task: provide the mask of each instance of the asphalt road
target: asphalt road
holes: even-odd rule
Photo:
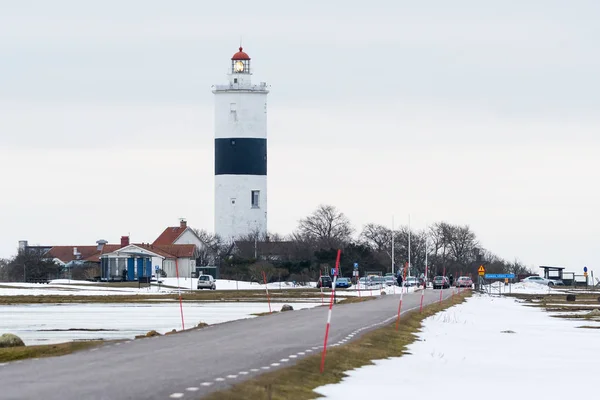
[[[234,321],[174,335],[122,342],[59,357],[26,360],[0,365],[0,399],[38,399],[51,400],[80,399],[93,400],[198,398],[207,393],[222,389],[262,373],[289,365],[303,356],[318,352],[322,348],[328,307],[318,307],[257,318]],[[373,300],[354,304],[334,305],[328,346],[345,343],[386,322],[391,322],[396,317],[399,295],[386,295]],[[404,295],[403,307],[405,311],[419,307],[421,293]],[[424,303],[429,304],[439,300],[439,290],[426,290]],[[444,299],[451,295],[451,290],[443,290]]]

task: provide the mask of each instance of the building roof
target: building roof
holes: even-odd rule
[[[240,254],[248,256],[249,255],[254,254],[255,246],[256,244],[256,251],[258,256],[275,256],[288,255],[295,249],[295,243],[291,241],[258,241],[258,242],[243,240],[239,240],[234,243]]]
[[[231,60],[249,60],[251,59],[248,55],[247,53],[243,52],[243,48],[241,47],[239,47],[239,51],[232,56]]]
[[[167,227],[163,232],[151,245],[173,245],[176,240],[181,236],[187,228],[187,226],[179,226],[175,227]]]
[[[195,258],[196,252],[196,246],[193,244],[159,245],[155,245],[147,243],[133,243],[126,246],[111,244],[104,245],[102,251],[98,250],[96,246],[54,246],[48,251],[47,256],[58,259],[65,263],[72,261],[77,260],[74,254],[74,247],[82,255],[78,260],[91,262],[100,262],[101,255],[115,252],[125,247],[132,245],[145,249],[158,255],[165,258],[180,258],[184,257]]]
[[[102,251],[98,250],[98,245],[68,246],[53,246],[46,254],[46,256],[58,259],[65,263],[76,260],[78,260],[74,253],[75,247],[80,255],[79,260],[85,261],[98,262],[102,254],[111,252],[121,248],[121,245],[115,244],[108,244],[103,247]]]

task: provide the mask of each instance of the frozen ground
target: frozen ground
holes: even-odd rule
[[[141,294],[147,295],[152,294],[166,294],[178,292],[179,288],[183,291],[197,291],[196,286],[197,280],[190,278],[165,278],[161,280],[161,284],[153,283],[151,287],[119,287],[104,283],[61,279],[52,281],[48,284],[23,283],[17,282],[0,283],[0,296],[35,296],[39,295],[82,296],[124,295]],[[265,291],[267,286],[269,290],[302,290],[316,287],[316,282],[309,282],[304,286],[290,282],[276,282],[266,285],[252,282],[217,279],[216,282],[217,290],[250,290]],[[395,286],[383,287],[358,287],[354,286],[349,289],[337,289],[338,296],[375,296],[380,295],[382,290],[387,294],[400,293],[400,288]],[[415,288],[404,288],[405,292],[415,290]],[[327,294],[331,289],[322,290]]]
[[[318,387],[316,392],[328,399],[393,398],[429,398],[435,395],[443,396],[461,391],[460,397],[481,397],[487,400],[514,398],[525,399],[535,397],[551,400],[594,396],[593,386],[600,372],[597,356],[600,352],[597,329],[577,328],[583,325],[600,326],[597,322],[569,320],[551,317],[540,308],[522,306],[516,299],[475,295],[463,303],[426,319],[416,342],[408,346],[408,354],[402,357],[376,361],[374,365],[347,372],[349,376],[340,383]],[[442,392],[435,388],[446,388]]]
[[[23,339],[26,345],[57,343],[85,339],[132,339],[137,335],[144,334],[151,330],[164,333],[173,329],[181,330],[181,316],[178,302],[171,303],[141,304],[36,304],[0,306],[0,334],[7,333],[16,334]],[[254,318],[253,313],[269,312],[268,303],[235,303],[184,303],[183,307],[184,321],[187,328],[195,326],[200,322],[211,324],[246,318]],[[295,310],[317,306],[322,303],[295,303],[290,303]],[[284,303],[271,303],[272,311],[279,311]]]

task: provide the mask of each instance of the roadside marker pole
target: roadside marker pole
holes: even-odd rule
[[[321,295],[321,299],[322,305],[324,304],[323,289],[322,278],[322,274],[320,270],[320,275],[319,280],[321,287],[320,286]]]
[[[401,310],[403,299],[403,294],[404,292],[402,288],[398,309],[398,311],[396,325],[396,330],[400,329],[399,328],[399,324],[401,312]],[[404,286],[404,281],[402,283]],[[405,268],[404,273],[406,270]],[[405,277],[405,274],[404,275]]]
[[[270,298],[268,290],[268,288],[267,284],[266,275],[264,271],[262,271],[263,278],[265,285],[268,302],[269,308],[269,313],[272,313],[270,302]]]
[[[177,283],[179,296],[180,306],[180,311],[182,323],[182,330],[185,330],[184,319],[183,311],[182,306],[182,299],[181,290],[179,282],[178,262],[176,258],[175,263],[176,261],[176,265]]]
[[[442,299],[442,293],[444,285],[442,282],[442,286],[441,284],[439,291],[440,289],[440,295],[439,302],[441,305]],[[443,271],[443,275],[441,276],[445,277],[445,273],[446,271],[444,266]]]
[[[335,288],[336,284],[336,279],[338,275],[341,252],[339,248],[337,254],[335,272],[333,282],[329,308],[326,327],[322,357],[320,371],[322,374],[324,371],[324,367],[327,348],[328,334],[329,334],[333,303],[334,301]]]
[[[357,284],[358,294],[359,298],[361,298],[360,287],[360,280],[359,271],[357,274],[356,280],[357,278]]]
[[[420,313],[422,313],[423,307],[424,295],[425,289],[427,285],[427,276],[428,272],[427,261],[427,241],[425,244],[425,264],[424,281],[424,285],[423,285],[421,298],[420,305]]]

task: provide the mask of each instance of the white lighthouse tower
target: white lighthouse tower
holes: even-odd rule
[[[240,47],[238,52],[233,55],[228,75],[229,83],[212,87],[215,98],[215,233],[229,241],[250,234],[266,235],[267,231],[267,97],[268,91],[266,82],[254,86],[251,81],[251,59]]]

